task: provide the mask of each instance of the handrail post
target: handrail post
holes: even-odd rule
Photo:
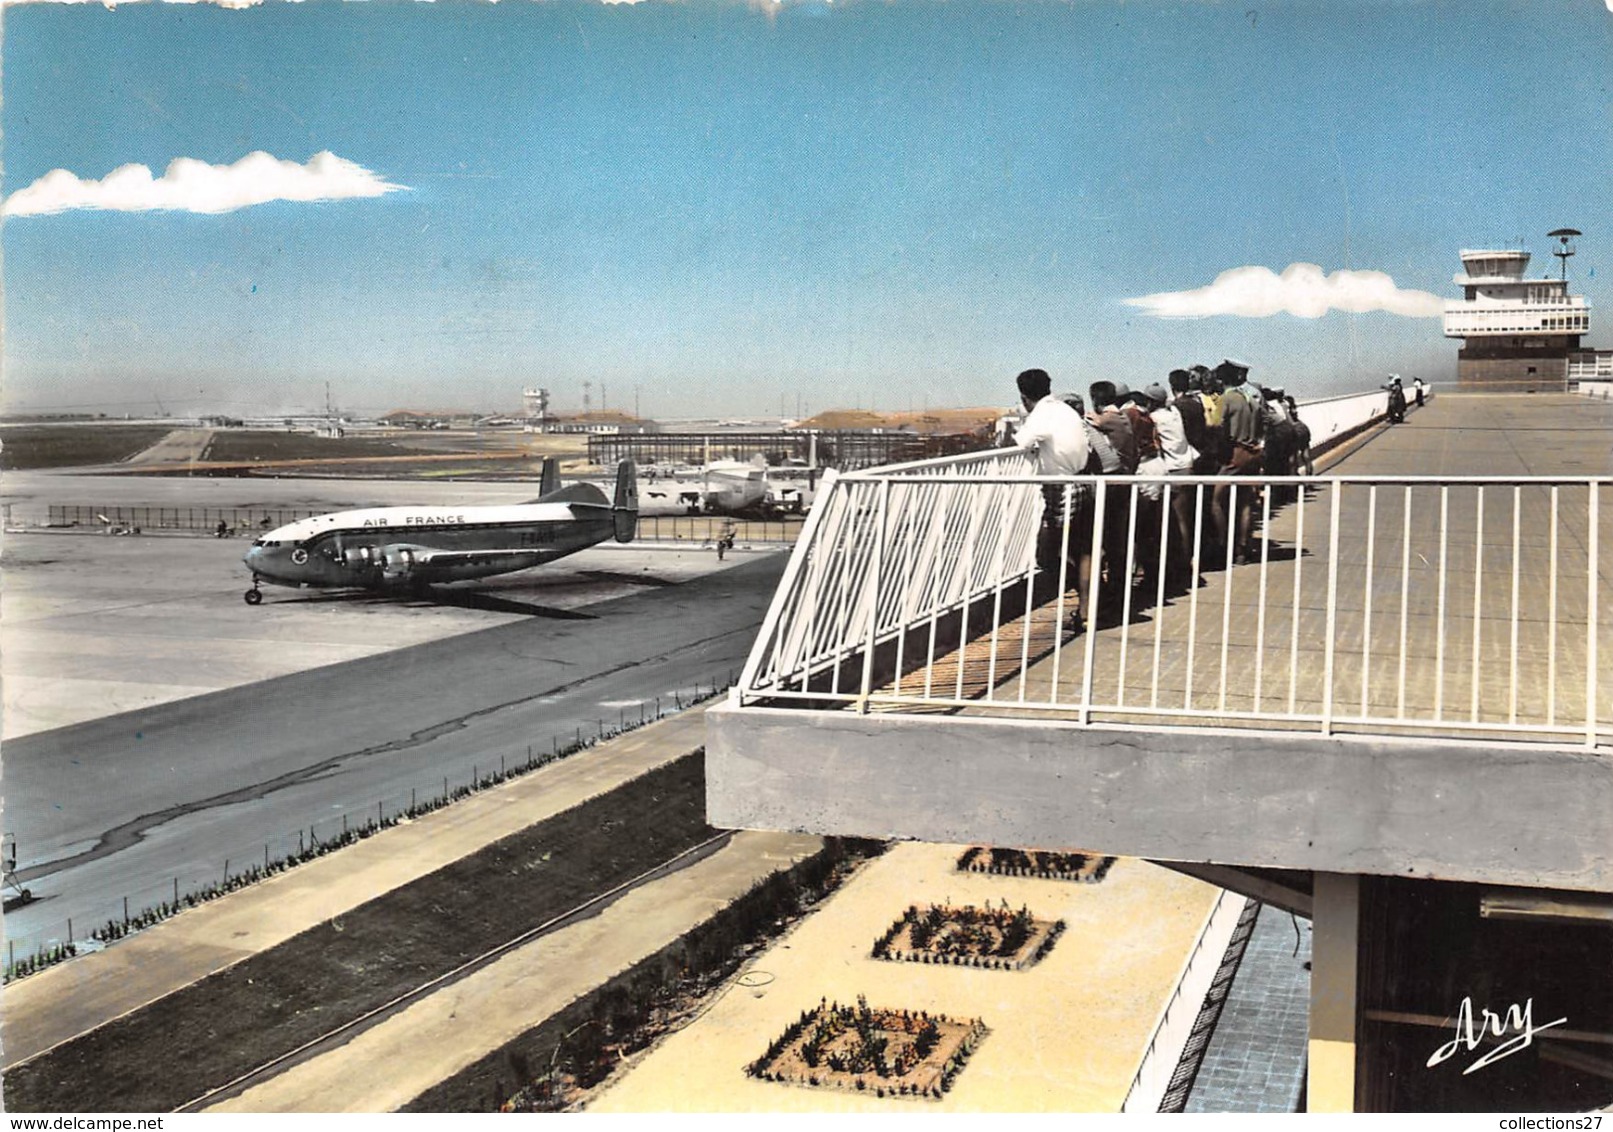
[[[1083,608],[1081,614],[1085,627],[1083,650],[1082,692],[1079,713],[1079,723],[1084,726],[1091,722],[1091,706],[1097,623],[1096,608],[1101,602],[1101,573],[1103,565],[1103,535],[1105,530],[1107,492],[1101,482],[1095,485],[1095,500],[1091,560],[1091,571],[1088,592],[1094,607],[1091,611]]]
[[[886,530],[891,481],[887,479],[881,482],[877,513],[874,555],[868,580],[869,595],[867,601],[868,633],[865,647],[861,689],[857,707],[858,714],[866,714],[871,690],[872,664],[876,644],[879,613],[878,601],[884,557]]]
[[[1329,568],[1327,590],[1326,629],[1324,643],[1324,678],[1321,734],[1332,735],[1333,693],[1333,678],[1337,621],[1337,597],[1340,548],[1340,511],[1343,485],[1342,481],[1334,481],[1330,503]]]
[[[1599,481],[1592,481],[1589,486],[1587,597],[1586,727],[1586,747],[1593,750],[1597,745],[1598,731],[1596,697],[1598,693],[1597,667],[1598,663],[1599,537]]]

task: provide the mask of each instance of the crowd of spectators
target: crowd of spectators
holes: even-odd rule
[[[1061,543],[1073,574],[1081,612],[1072,619],[1082,629],[1090,611],[1095,541],[1101,549],[1098,619],[1116,618],[1132,586],[1145,601],[1161,584],[1175,592],[1195,584],[1201,564],[1246,563],[1252,555],[1254,506],[1267,487],[1259,477],[1313,474],[1309,432],[1286,390],[1248,381],[1249,365],[1229,358],[1212,368],[1199,365],[1171,371],[1167,385],[1155,382],[1136,392],[1119,382],[1092,382],[1086,398],[1077,393],[1053,393],[1050,376],[1039,368],[1020,373],[1017,384],[1027,414],[1011,441],[1035,456],[1038,474],[1053,476],[1158,476],[1141,483],[1102,484],[1089,480],[1045,486],[1044,529],[1040,553],[1044,566],[1057,566]],[[1200,489],[1192,483],[1171,484],[1170,476],[1216,476],[1217,482]],[[1103,529],[1095,530],[1098,490],[1103,491]]]

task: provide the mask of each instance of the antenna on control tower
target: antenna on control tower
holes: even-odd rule
[[[1576,254],[1571,242],[1571,238],[1583,235],[1580,231],[1570,228],[1562,228],[1552,231],[1548,235],[1559,239],[1560,248],[1552,253],[1561,261],[1561,279],[1566,282],[1566,260]]]

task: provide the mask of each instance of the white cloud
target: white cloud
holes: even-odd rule
[[[46,215],[73,209],[132,211],[173,210],[215,214],[277,200],[306,202],[371,197],[406,187],[387,183],[363,167],[325,150],[301,165],[258,150],[229,165],[211,165],[193,158],[175,158],[157,179],[146,165],[124,165],[100,180],[84,180],[65,169],[54,170],[7,198],[2,211],[8,216]]]
[[[110,10],[125,2],[138,2],[138,0],[0,0],[6,6],[15,6],[20,4],[49,3],[77,4],[82,3],[99,3]],[[243,9],[255,6],[263,2],[263,0],[166,0],[171,3],[213,3],[220,7],[228,9]]]
[[[1159,318],[1198,318],[1215,316],[1266,317],[1283,312],[1302,318],[1318,318],[1333,310],[1357,313],[1380,311],[1411,318],[1430,318],[1442,315],[1445,300],[1428,292],[1399,289],[1387,273],[1368,270],[1340,270],[1328,275],[1316,264],[1293,263],[1279,275],[1264,266],[1243,266],[1222,272],[1210,285],[1193,290],[1160,293],[1124,300]]]

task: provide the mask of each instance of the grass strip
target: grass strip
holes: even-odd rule
[[[8,1111],[168,1111],[368,1011],[604,891],[622,883],[715,834],[705,822],[704,751],[697,751],[505,839],[6,1072],[5,1103]]]
[[[700,1011],[704,999],[750,957],[839,887],[864,861],[885,851],[884,842],[830,837],[818,852],[770,875],[677,940],[607,980],[548,1019],[420,1095],[402,1109],[406,1112],[558,1111],[579,1104],[630,1055],[680,1027]]]
[[[168,427],[106,424],[76,425],[7,425],[0,429],[3,450],[0,454],[0,470],[40,469],[107,464],[119,462],[155,444],[171,431]]]
[[[222,430],[215,432],[206,457],[209,461],[226,462],[261,460],[341,458],[379,456],[414,456],[427,454],[420,446],[403,441],[373,437],[325,437],[309,433],[260,430]]]

